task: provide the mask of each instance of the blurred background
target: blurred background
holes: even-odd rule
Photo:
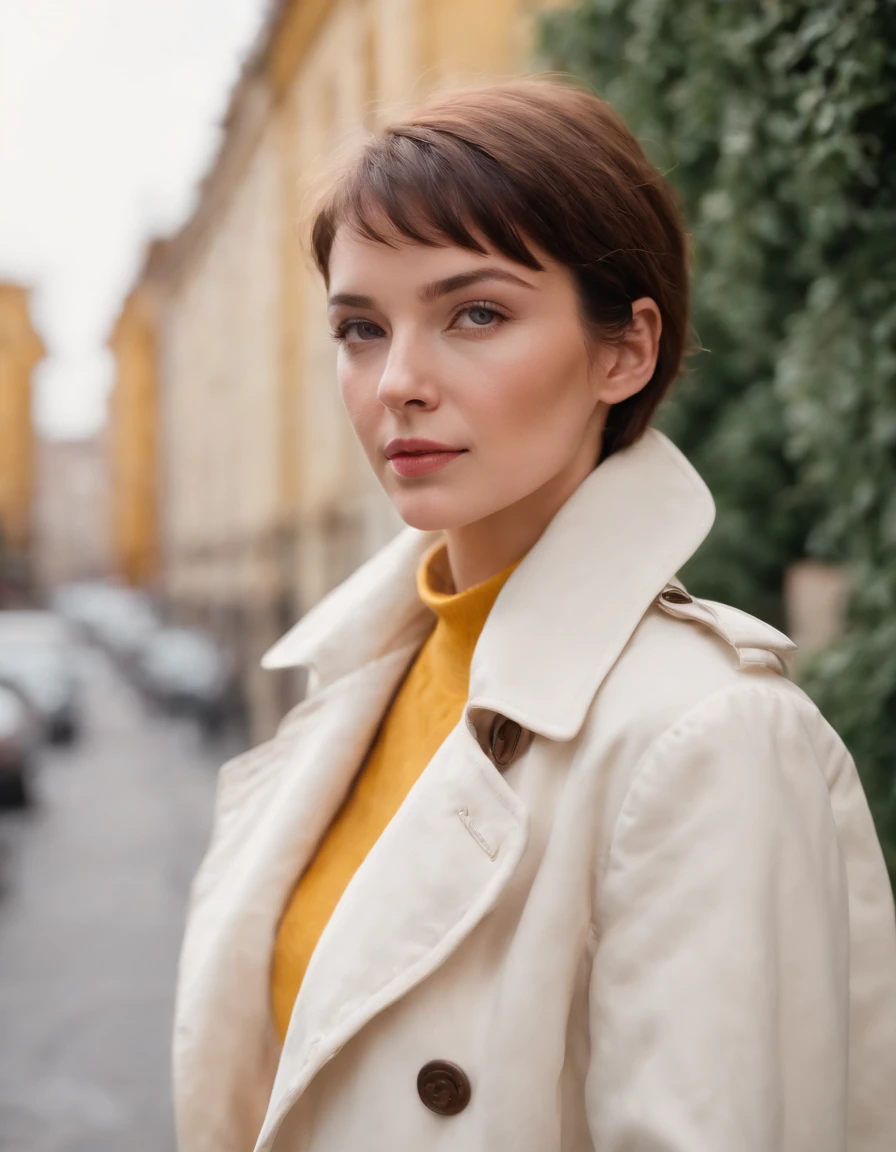
[[[701,347],[659,421],[706,477],[720,508],[714,533],[681,575],[695,594],[729,601],[784,628],[801,646],[794,674],[845,738],[858,761],[893,875],[896,866],[896,5],[878,0],[253,0],[1,0],[0,42],[0,1151],[22,1152],[172,1152],[168,1052],[176,960],[189,884],[208,837],[217,766],[268,735],[304,691],[299,673],[261,671],[258,659],[271,642],[401,527],[357,447],[339,399],[322,295],[300,232],[309,197],[333,157],[431,89],[550,68],[576,74],[616,105],[684,199],[693,240],[695,325]]]

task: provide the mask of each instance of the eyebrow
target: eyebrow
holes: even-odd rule
[[[429,303],[452,293],[489,280],[513,283],[531,290],[535,286],[507,270],[486,268],[458,274],[431,283],[423,287],[418,294],[422,302]],[[368,296],[348,293],[338,293],[329,297],[328,307],[343,306],[373,309],[375,305],[373,298]]]

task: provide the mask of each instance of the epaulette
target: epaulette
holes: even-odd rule
[[[733,648],[737,655],[739,668],[767,667],[786,675],[791,673],[785,658],[797,650],[797,645],[787,636],[770,625],[734,607],[718,602],[692,597],[679,582],[669,582],[657,597],[655,603],[666,613],[676,618],[693,622],[707,627]]]

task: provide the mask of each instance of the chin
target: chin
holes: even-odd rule
[[[467,507],[461,502],[454,502],[442,499],[428,499],[422,494],[416,497],[410,493],[391,494],[393,503],[398,514],[406,525],[422,531],[442,531],[462,527],[480,519],[489,512]]]

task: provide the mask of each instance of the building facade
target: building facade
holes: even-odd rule
[[[277,133],[266,86],[248,74],[234,98],[218,163],[205,182],[198,211],[169,246],[162,332],[160,385],[162,424],[160,489],[163,501],[164,592],[180,619],[210,628],[235,653],[244,672],[244,689],[255,736],[270,732],[287,701],[257,667],[260,654],[290,619],[285,595],[289,583],[281,530],[279,419],[281,342],[280,265],[284,218]]]
[[[401,523],[376,483],[349,424],[335,382],[335,347],[328,333],[323,287],[309,261],[302,234],[309,204],[328,166],[382,120],[436,88],[522,72],[530,58],[534,14],[549,4],[524,0],[456,1],[449,5],[435,0],[281,0],[274,9],[233,93],[218,156],[200,190],[197,207],[180,233],[167,242],[132,294],[130,308],[136,317],[151,285],[158,428],[156,460],[160,534],[160,585],[174,615],[209,626],[238,654],[255,740],[266,737],[296,697],[301,685],[258,668],[259,656],[278,635],[395,533]],[[138,394],[124,385],[125,365],[120,358],[118,396]],[[129,323],[126,308],[116,332],[121,339]],[[129,420],[113,406],[113,424]]]
[[[35,446],[32,415],[32,381],[34,370],[46,352],[31,322],[28,289],[18,284],[0,281],[0,596],[7,598],[24,594],[30,581],[30,561],[35,480]]]
[[[159,289],[155,272],[163,260],[164,245],[158,241],[150,247],[141,275],[125,302],[107,343],[115,360],[115,383],[108,403],[109,499],[112,565],[115,575],[131,586],[151,586],[157,577],[159,562],[158,529],[158,411],[157,374]]]
[[[45,593],[73,581],[106,579],[113,572],[112,551],[107,433],[103,431],[93,436],[67,439],[39,438],[36,445],[36,480],[33,553],[35,573],[39,589]]]

